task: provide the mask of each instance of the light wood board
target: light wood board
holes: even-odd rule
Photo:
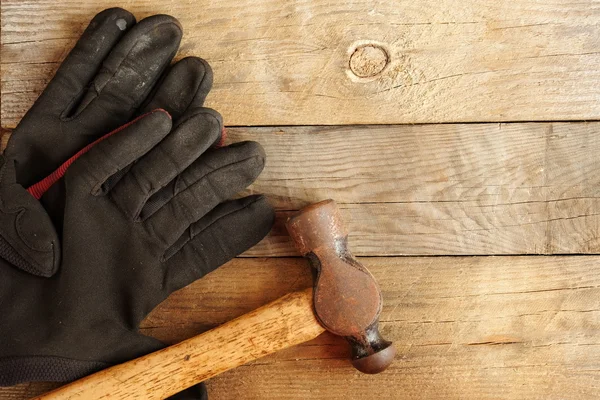
[[[355,254],[365,256],[418,255],[600,254],[600,156],[600,122],[586,123],[527,123],[416,125],[406,126],[272,127],[229,128],[227,141],[256,140],[262,144],[267,154],[266,169],[246,193],[265,193],[278,211],[276,225],[267,238],[244,255],[249,256],[297,256],[283,224],[292,211],[317,200],[334,198],[340,206],[350,232],[350,244]]]
[[[24,2],[20,0],[2,0],[2,126],[13,128],[42,89],[94,14],[104,8],[119,6],[131,10],[139,18],[161,12],[177,16],[186,31],[179,56],[196,55],[206,58],[215,70],[215,88],[207,102],[223,114],[228,125],[389,124],[393,123],[499,121],[587,120],[600,118],[600,0],[549,2],[525,0],[469,0],[458,3],[449,0],[329,1],[230,0],[217,2],[78,0]],[[365,44],[374,49],[353,60],[355,74],[350,68],[352,55]],[[384,69],[377,73],[382,56]]]
[[[326,334],[313,341],[289,349],[226,373],[208,382],[209,394],[213,399],[365,399],[370,398],[403,399],[443,398],[494,399],[502,398],[533,399],[594,398],[600,390],[600,257],[592,256],[523,257],[425,257],[365,258],[361,260],[373,273],[381,285],[385,302],[381,320],[381,332],[395,342],[398,352],[395,362],[387,372],[376,376],[366,376],[354,371],[348,360],[348,348],[343,339]],[[306,287],[310,284],[310,273],[304,259],[238,259],[227,264],[204,279],[174,294],[145,320],[143,331],[169,343],[174,343],[239,316],[288,292]],[[0,392],[6,399],[18,399],[49,389],[49,385],[20,385]]]
[[[320,199],[333,198],[339,203],[349,227],[351,247],[356,254],[371,256],[379,255],[600,253],[600,156],[600,123],[580,123],[448,124],[444,125],[391,126],[238,128],[229,130],[229,141],[256,140],[264,146],[267,154],[266,168],[250,191],[266,194],[280,211],[277,225],[268,238],[246,254],[257,256],[296,255],[283,226],[289,212]]]

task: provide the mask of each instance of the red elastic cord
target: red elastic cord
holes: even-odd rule
[[[52,173],[40,181],[28,188],[27,191],[34,197],[39,200],[46,191],[55,183],[64,176],[64,175],[73,162],[86,153],[97,144],[107,138],[121,131],[148,115],[157,111],[165,112],[170,117],[169,113],[163,109],[156,109],[138,117],[126,124],[121,126],[84,147],[73,156],[66,161]]]
[[[227,136],[227,132],[225,127],[223,127],[221,133],[221,137],[219,141],[216,145],[214,145],[215,148],[219,148],[225,146],[225,144]]]

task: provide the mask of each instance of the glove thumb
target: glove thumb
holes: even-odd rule
[[[16,176],[14,160],[6,160],[0,154],[0,257],[21,270],[38,276],[49,277],[56,273],[60,260],[60,249],[58,236],[50,218],[40,202],[28,193],[26,189],[16,182]]]

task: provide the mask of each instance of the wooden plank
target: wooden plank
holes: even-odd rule
[[[229,141],[256,140],[266,148],[267,167],[249,192],[266,193],[278,210],[278,222],[270,236],[247,254],[253,256],[296,255],[283,226],[289,211],[324,198],[336,198],[349,225],[351,248],[359,255],[425,255],[600,253],[600,158],[600,123],[513,123],[509,124],[459,124],[400,126],[309,127],[242,128],[229,129]]]
[[[381,331],[396,343],[398,354],[395,363],[386,373],[376,376],[364,376],[353,370],[348,361],[348,347],[342,339],[326,334],[304,345],[294,347],[224,374],[208,382],[210,397],[218,399],[328,399],[396,398],[417,399],[437,398],[522,399],[595,398],[600,389],[600,281],[598,256],[567,256],[531,257],[421,257],[365,258],[361,260],[377,278],[382,288],[385,302],[381,320]],[[284,294],[310,285],[310,273],[304,259],[237,259],[167,299],[143,323],[143,331],[169,343],[177,342],[243,314]],[[46,390],[49,386],[30,384],[0,390],[0,397],[17,400],[22,392],[30,394]]]
[[[14,127],[78,37],[91,17],[99,10],[112,6],[127,7],[140,18],[155,13],[169,13],[180,19],[186,32],[179,57],[197,55],[207,58],[215,70],[215,87],[208,104],[221,111],[230,125],[384,124],[396,123],[599,119],[600,115],[600,24],[600,4],[599,0],[543,2],[527,0],[466,0],[458,8],[454,1],[422,0],[399,0],[373,3],[367,0],[305,1],[297,2],[234,0],[198,4],[194,2],[79,0],[24,2],[20,0],[3,0],[2,6],[2,125]]]
[[[309,203],[328,198],[336,199],[349,226],[351,248],[359,256],[415,255],[568,254],[600,254],[600,158],[600,122],[578,123],[444,124],[438,125],[390,126],[232,128],[228,129],[228,142],[257,139],[267,152],[267,165],[262,175],[246,193],[265,193],[278,211],[276,224],[269,236],[244,255],[263,257],[297,255],[285,231],[284,222],[291,212]]]

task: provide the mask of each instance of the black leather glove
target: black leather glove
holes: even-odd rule
[[[137,333],[141,320],[170,293],[194,281],[259,241],[270,230],[274,212],[261,195],[226,201],[252,182],[263,168],[264,154],[259,144],[247,142],[220,148],[211,147],[221,139],[222,122],[218,112],[201,107],[213,79],[208,65],[200,59],[183,59],[169,71],[155,91],[135,89],[158,80],[158,75],[167,64],[144,54],[153,51],[153,40],[159,40],[159,52],[170,60],[177,47],[167,52],[162,41],[172,33],[180,29],[173,19],[162,15],[144,20],[122,37],[114,37],[108,49],[91,65],[81,51],[100,52],[99,45],[114,29],[134,23],[124,10],[112,9],[98,15],[48,87],[12,135],[0,172],[0,314],[0,386],[33,380],[68,381],[161,348],[161,342]],[[102,74],[106,67],[98,67],[105,56],[109,65],[115,51],[123,46],[129,49],[112,73]],[[158,107],[168,110],[156,110],[97,140],[101,135],[138,112]],[[43,195],[41,204],[24,189],[48,174],[52,177],[33,187],[29,192]],[[84,89],[95,74],[105,84]],[[134,60],[139,56],[152,66],[152,74]],[[132,47],[120,43],[144,43],[133,58]],[[61,225],[57,235],[46,211]],[[79,87],[67,96],[60,85]],[[120,86],[111,81],[130,72]],[[122,100],[127,112],[112,104]],[[143,30],[154,20],[158,26]],[[82,73],[84,68],[94,69],[94,73]],[[130,83],[146,72],[146,78]]]

